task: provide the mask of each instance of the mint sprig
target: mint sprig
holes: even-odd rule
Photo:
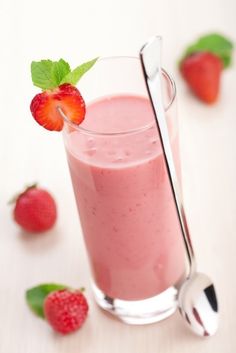
[[[51,293],[51,292],[68,288],[69,287],[64,285],[51,283],[49,284],[42,284],[27,290],[26,293],[26,299],[27,303],[33,312],[38,316],[42,318],[44,318],[44,312],[43,307],[45,298]]]
[[[65,60],[61,59],[57,61],[48,60],[34,61],[31,64],[31,75],[34,86],[41,88],[42,90],[53,89],[64,83],[69,83],[73,85],[76,85],[83,75],[90,69],[91,69],[96,62],[98,58],[92,60],[84,63],[77,67],[73,70],[71,70],[70,66]]]
[[[232,60],[233,44],[231,40],[218,33],[212,33],[203,36],[199,38],[196,42],[192,43],[186,50],[184,54],[183,59],[187,56],[197,52],[208,51],[220,57],[223,63],[225,69],[226,68],[231,64]]]
[[[96,62],[98,58],[96,58],[83,64],[77,67],[72,71],[71,71],[64,77],[60,83],[61,84],[65,83],[69,83],[75,86],[80,79],[87,71],[91,69]]]
[[[53,63],[52,67],[52,71],[51,73],[53,78],[57,84],[58,85],[59,85],[65,76],[70,72],[71,72],[70,66],[67,62],[62,59],[61,59],[58,61]]]

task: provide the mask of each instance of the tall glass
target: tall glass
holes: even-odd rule
[[[83,77],[79,88],[86,103],[87,110],[84,122],[78,127],[65,118],[64,139],[72,181],[92,274],[92,285],[95,299],[99,306],[109,311],[124,321],[133,324],[142,324],[158,321],[172,314],[176,308],[177,287],[185,274],[185,257],[183,243],[177,216],[153,112],[147,93],[139,59],[132,57],[113,57],[99,59],[93,69]],[[178,138],[177,118],[175,107],[176,92],[174,83],[168,74],[163,70],[163,89],[167,122],[177,170],[179,171]]]

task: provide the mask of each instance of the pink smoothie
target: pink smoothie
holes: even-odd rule
[[[89,134],[69,128],[65,139],[70,170],[86,245],[95,282],[98,288],[110,297],[126,300],[139,300],[155,296],[178,282],[184,273],[184,249],[173,200],[152,110],[148,99],[137,96],[122,95],[107,97],[90,104],[87,108],[86,117],[81,127],[98,132],[122,132],[139,128],[138,132],[115,135],[99,135]],[[173,148],[176,153],[177,143],[177,135],[172,127],[171,136]]]

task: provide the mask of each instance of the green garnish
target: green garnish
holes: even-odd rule
[[[217,33],[212,33],[200,37],[197,41],[191,44],[186,50],[184,54],[183,59],[187,56],[191,55],[193,53],[205,51],[208,51],[220,57],[222,60],[225,69],[226,68],[231,64],[232,60],[233,44],[231,40]]]
[[[76,85],[82,76],[90,69],[91,69],[96,62],[98,58],[92,60],[84,63],[77,67],[73,70],[71,70],[70,66],[65,60],[61,59],[59,61],[43,60],[38,62],[34,61],[31,64],[31,72],[32,80],[34,85],[45,90],[49,89],[53,89],[64,83],[69,83],[73,85]]]

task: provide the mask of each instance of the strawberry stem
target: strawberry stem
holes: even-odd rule
[[[27,184],[23,192],[15,194],[7,203],[9,205],[15,204],[17,200],[19,197],[30,189],[36,188],[39,185],[36,182],[35,183],[28,185]]]
[[[25,192],[30,189],[36,188],[38,185],[38,184],[36,181],[35,183],[28,185],[26,185],[26,188],[24,192]]]

